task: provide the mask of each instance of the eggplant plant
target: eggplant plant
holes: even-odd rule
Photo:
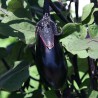
[[[89,2],[82,1],[85,4],[81,4],[82,0],[1,0],[0,3],[0,98],[14,98],[12,97],[19,98],[84,98],[98,98],[98,17],[97,19],[98,13],[98,5],[97,0],[88,0]]]
[[[48,11],[46,10],[44,12],[43,18],[37,23],[36,34],[36,41],[37,39],[36,46],[36,62],[39,73],[41,76],[43,82],[46,83],[47,86],[50,86],[56,89],[59,89],[64,85],[67,74],[67,68],[66,70],[67,65],[65,59],[64,60],[64,55],[63,50],[58,38],[57,39],[57,35],[59,35],[59,33],[58,33],[56,24],[53,22],[49,13],[49,5],[48,0],[45,0],[44,7],[45,5],[44,9],[45,9],[47,8],[45,8],[47,4],[47,7]]]
[[[56,37],[55,33],[57,33],[57,29],[55,24],[54,23],[50,18],[46,12],[45,15],[44,15],[42,20],[37,24],[37,29],[36,34],[37,38],[36,49],[36,60],[38,60],[36,64],[37,64],[38,70],[40,74],[44,81],[42,82],[46,81],[46,83],[47,83],[56,89],[61,87],[64,83],[67,75],[67,71],[66,66],[67,66],[65,62],[62,46],[60,44],[57,38]]]

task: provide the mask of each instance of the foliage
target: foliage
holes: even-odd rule
[[[42,18],[43,12],[43,4],[44,0],[0,0],[0,70],[0,98],[14,98],[27,98],[57,98],[58,95],[55,90],[50,88],[47,90],[44,86],[40,81],[40,77],[37,70],[34,55],[35,49],[34,45],[36,44],[36,39],[35,35],[36,23]],[[62,4],[66,7],[67,1],[68,0],[64,0],[60,6],[57,5],[61,3],[59,3],[58,0],[52,0],[52,2],[56,4],[56,6],[60,11],[63,16],[68,20],[68,23],[65,23],[57,14],[54,10],[51,10],[51,15],[55,22],[57,22],[58,27],[58,31],[62,32],[62,34],[59,38],[65,53],[65,59],[67,60],[68,72],[66,83],[62,89],[63,94],[64,98],[83,98],[81,97],[90,98],[98,98],[98,44],[98,25],[96,21],[96,18],[94,14],[97,13],[97,18],[98,16],[98,8],[95,7],[95,3],[91,3],[87,5],[83,8],[83,11],[82,16],[77,19],[76,17],[72,17],[71,12],[70,10],[62,8]]]

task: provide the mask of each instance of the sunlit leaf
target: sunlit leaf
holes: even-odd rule
[[[89,34],[91,38],[98,37],[98,26],[94,24],[92,26],[91,24],[88,28]]]
[[[1,47],[5,48],[11,44],[16,43],[14,42],[18,42],[18,38],[12,37],[8,37],[10,38],[0,39],[0,43],[1,43],[3,44],[0,44],[0,48]]]
[[[98,91],[93,90],[93,92],[92,90],[88,98],[98,98]]]
[[[67,24],[62,28],[63,36],[65,37],[71,34],[76,33],[77,34],[77,38],[78,37],[84,38],[85,37],[87,33],[86,34],[86,30],[85,26],[81,25],[82,24],[73,23],[69,23]],[[80,34],[81,34],[81,35],[80,36]]]
[[[82,21],[86,20],[89,15],[90,15],[92,10],[94,6],[94,3],[91,3],[87,5],[83,8]]]

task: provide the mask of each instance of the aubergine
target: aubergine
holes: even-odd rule
[[[58,89],[62,87],[64,84],[66,79],[67,73],[67,66],[66,68],[67,64],[66,61],[64,57],[64,53],[63,52],[62,47],[58,39],[57,35],[59,35],[58,31],[57,33],[57,28],[56,24],[52,21],[49,14],[47,13],[46,12],[43,16],[43,18],[37,23],[36,30],[36,34],[35,32],[36,36],[36,63],[40,76],[45,84],[45,85],[55,88],[53,89]]]

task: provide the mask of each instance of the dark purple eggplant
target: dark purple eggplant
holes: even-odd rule
[[[61,44],[60,43],[57,36],[59,33],[58,34],[56,25],[51,19],[48,13],[45,13],[42,19],[37,23],[36,32],[36,40],[37,38],[36,45],[36,63],[38,70],[39,73],[42,79],[47,86],[50,86],[54,88],[54,89],[58,89],[62,87],[64,85],[66,78],[67,74],[67,70],[66,66],[67,66],[64,56],[64,55]]]

